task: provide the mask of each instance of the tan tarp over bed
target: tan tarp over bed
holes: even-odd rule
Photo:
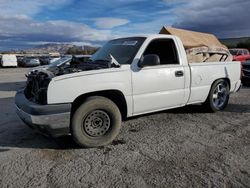
[[[202,62],[227,61],[232,61],[232,57],[228,49],[225,45],[221,44],[219,40],[212,34],[197,32],[186,30],[169,27],[163,27],[160,32],[160,34],[166,34],[178,36],[182,41],[187,54],[188,60],[190,62]]]

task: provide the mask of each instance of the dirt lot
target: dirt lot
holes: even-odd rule
[[[44,137],[35,133],[22,123],[15,113],[14,102],[13,98],[16,91],[24,86],[26,69],[0,69],[0,187],[130,187],[250,187],[250,88],[243,88],[239,93],[231,95],[230,103],[224,112],[211,114],[203,112],[201,106],[193,106],[137,117],[126,121],[118,138],[110,146],[94,149],[82,149],[77,147],[69,137],[54,139]]]

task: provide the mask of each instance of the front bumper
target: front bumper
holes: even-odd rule
[[[46,135],[56,137],[70,134],[70,118],[71,104],[41,105],[32,102],[27,99],[26,98],[24,94],[23,90],[17,92],[15,97],[16,111],[18,115],[23,122],[33,129]]]

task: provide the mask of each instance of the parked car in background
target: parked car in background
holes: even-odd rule
[[[51,60],[50,56],[41,56],[43,57],[39,57],[40,65],[46,65],[50,64],[50,60]]]
[[[50,64],[60,59],[60,57],[55,57],[57,58],[50,58],[49,64]]]
[[[243,85],[249,85],[250,83],[250,59],[246,60],[246,61],[242,63],[242,81]]]
[[[3,54],[1,57],[1,66],[4,67],[17,67],[18,63],[17,65],[17,59],[16,55],[10,54]]]
[[[78,63],[83,63],[89,61],[89,60],[91,57],[91,55],[76,55],[72,56],[72,61],[76,62],[74,63],[80,62]]]
[[[63,57],[57,60],[50,64],[46,65],[39,66],[35,68],[33,68],[29,71],[47,70],[60,68],[59,67],[67,66],[67,65],[69,66],[72,59],[72,56],[67,56]]]
[[[57,60],[47,65],[40,66],[33,69],[31,69],[31,71],[38,70],[53,70],[61,68],[65,69],[66,68],[70,66],[71,66],[87,62],[90,59],[91,55],[73,55],[75,56],[69,55],[65,55],[63,56]]]
[[[55,61],[59,60],[61,57],[55,57],[45,56],[41,56],[43,57],[39,57],[40,63],[42,65],[48,65],[54,62]]]
[[[40,62],[38,57],[24,57],[20,63],[19,65],[23,67],[31,67],[40,66]]]
[[[22,56],[17,56],[17,62],[18,66],[21,66],[23,62],[24,57]]]
[[[229,49],[230,52],[233,56],[233,60],[236,61],[244,62],[248,59],[250,59],[250,54],[248,50],[246,49],[239,48],[235,48],[233,49]]]

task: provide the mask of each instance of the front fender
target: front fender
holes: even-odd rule
[[[47,100],[48,104],[71,103],[79,96],[86,93],[95,92],[105,90],[118,90],[123,93],[125,97],[132,95],[131,82],[131,74],[130,69],[123,68],[116,71],[107,71],[91,74],[81,73],[74,73],[65,77],[56,77],[52,79],[48,87]]]

